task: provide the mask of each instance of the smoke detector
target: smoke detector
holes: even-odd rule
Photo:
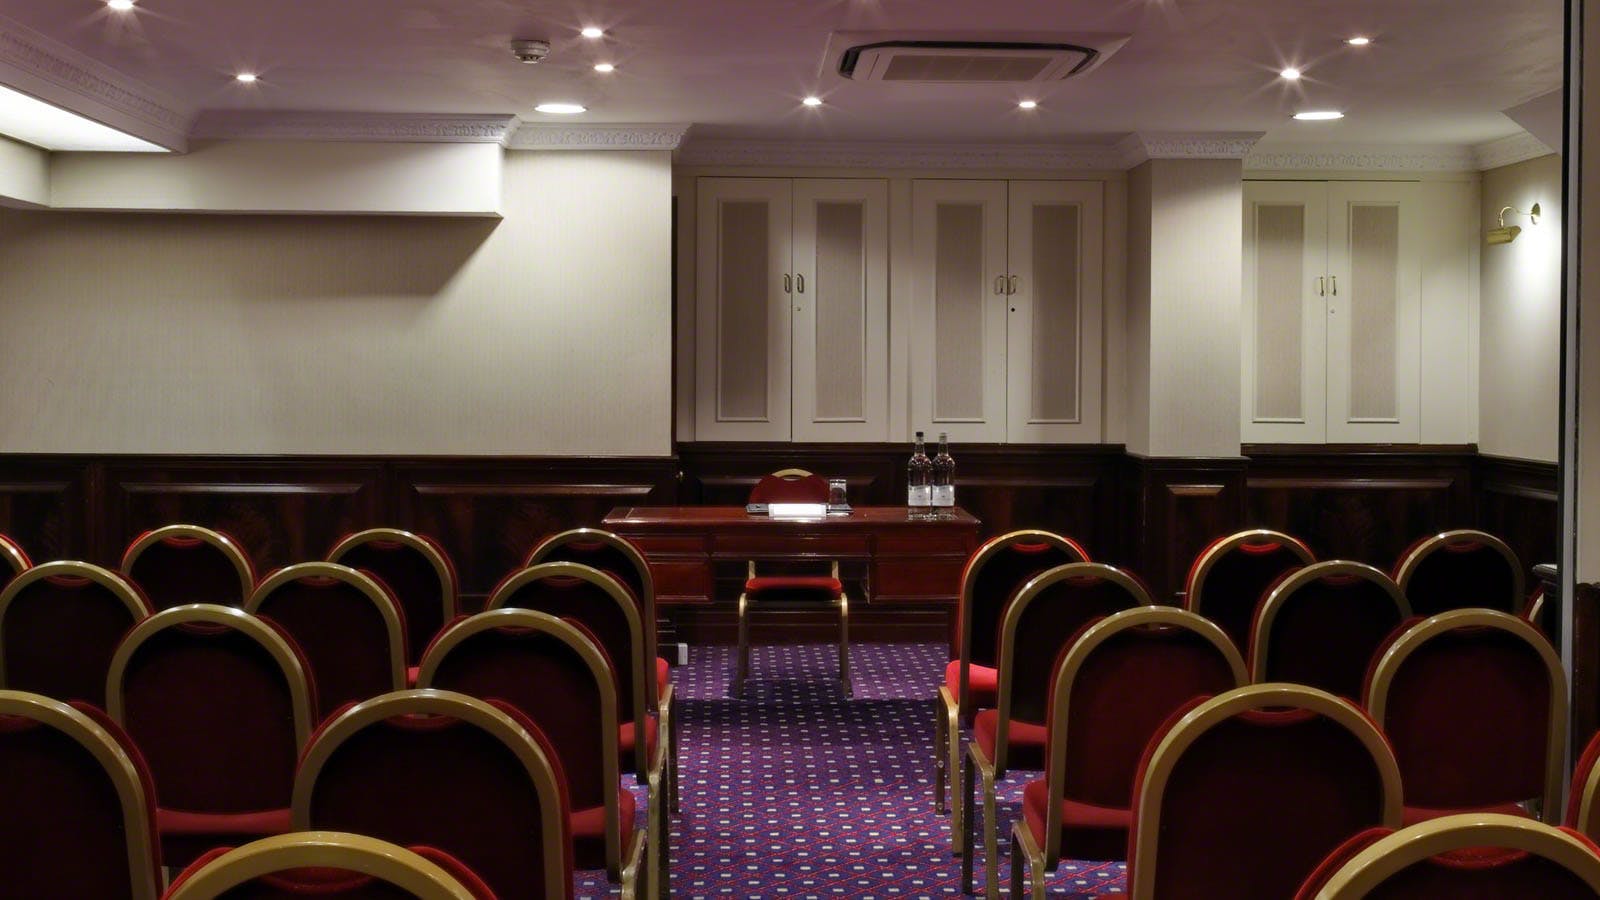
[[[914,84],[1033,83],[1056,81],[1087,73],[1105,61],[1131,37],[1125,34],[1031,32],[1027,33],[873,32],[838,32],[830,36],[826,66],[848,80]]]
[[[510,45],[511,51],[517,60],[525,64],[534,64],[538,63],[548,56],[552,48],[548,41],[539,39],[513,39]]]

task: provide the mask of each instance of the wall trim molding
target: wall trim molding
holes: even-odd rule
[[[199,114],[191,134],[194,139],[218,140],[364,142],[495,143],[504,145],[517,122],[516,116],[507,115],[383,114],[334,112],[208,110]]]
[[[1470,148],[1452,145],[1389,145],[1375,144],[1317,145],[1278,144],[1255,148],[1245,160],[1245,170],[1250,171],[1307,171],[1470,172],[1479,171],[1479,161]]]
[[[1188,133],[1166,132],[1135,132],[1120,140],[1115,147],[1123,159],[1123,168],[1131,168],[1151,159],[1245,159],[1264,132],[1204,132]]]
[[[1529,132],[1524,131],[1513,135],[1475,145],[1472,149],[1479,170],[1487,170],[1517,163],[1560,152],[1549,147]]]
[[[1033,169],[1079,171],[1117,171],[1127,167],[1116,147],[1079,144],[952,144],[928,143],[723,140],[697,140],[688,141],[679,153],[677,164],[695,166],[864,168],[869,169]]]
[[[691,126],[686,123],[646,124],[603,124],[575,125],[537,122],[522,122],[508,138],[507,147],[513,150],[657,150],[674,151],[680,147]]]

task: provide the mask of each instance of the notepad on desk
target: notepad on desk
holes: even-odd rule
[[[827,512],[826,504],[820,503],[768,503],[768,514],[775,518],[820,518],[825,516]]]

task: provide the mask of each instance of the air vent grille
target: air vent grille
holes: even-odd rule
[[[1094,48],[1071,44],[1007,42],[917,41],[891,41],[849,47],[840,58],[839,73],[856,81],[879,81],[903,83],[1026,83],[1063,79],[1091,67],[1101,54]]]
[[[1030,81],[1037,79],[1051,60],[1044,56],[930,54],[909,52],[892,55],[880,78],[885,81],[955,82],[1007,82]]]

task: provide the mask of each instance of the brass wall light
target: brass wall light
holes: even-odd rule
[[[1536,202],[1529,211],[1524,212],[1507,205],[1499,212],[1499,227],[1486,231],[1486,243],[1490,245],[1505,244],[1511,243],[1521,232],[1521,228],[1515,225],[1505,226],[1504,217],[1508,212],[1521,215],[1528,215],[1531,225],[1536,225],[1541,212],[1540,205]]]

